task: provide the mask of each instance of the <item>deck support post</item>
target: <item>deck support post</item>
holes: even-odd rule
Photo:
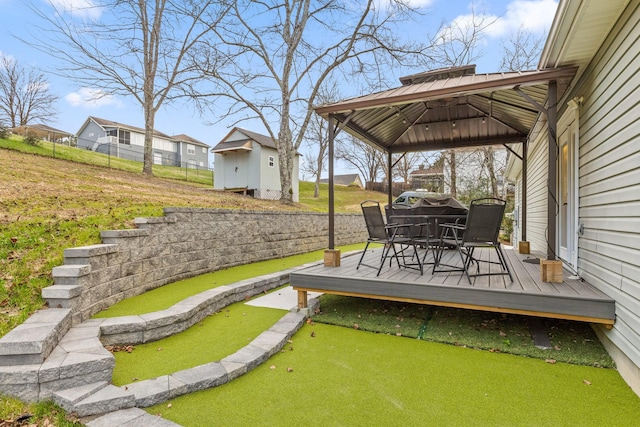
[[[308,296],[307,291],[299,290],[297,291],[298,295],[298,309],[302,309],[307,308],[308,304]]]

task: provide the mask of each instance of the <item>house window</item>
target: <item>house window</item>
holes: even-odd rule
[[[187,144],[187,154],[190,155],[195,155],[195,147],[193,145],[189,144]]]
[[[187,167],[189,168],[196,169],[197,167],[197,162],[194,160],[189,160],[188,163]]]
[[[274,167],[275,163],[275,161],[274,156],[269,156],[268,159],[268,166],[270,167]]]
[[[205,154],[206,154],[206,148],[205,147],[201,147],[202,153]]]
[[[127,131],[121,130],[119,133],[119,138],[118,142],[121,144],[130,145],[131,143],[131,136],[129,131]]]

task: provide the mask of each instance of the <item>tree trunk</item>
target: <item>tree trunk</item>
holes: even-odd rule
[[[449,157],[450,165],[450,180],[451,196],[456,199],[457,195],[457,183],[456,160],[456,153],[452,150],[450,153],[450,159]]]
[[[285,204],[292,204],[293,202],[292,176],[293,172],[293,159],[295,155],[295,150],[293,149],[292,136],[289,126],[288,120],[284,119],[284,118],[289,116],[284,114],[280,124],[280,129],[277,142],[278,150],[281,185],[281,202]]]
[[[498,198],[500,197],[498,190],[497,180],[495,172],[495,160],[494,156],[493,147],[485,147],[484,151],[485,157],[485,161],[489,175],[493,197]]]
[[[155,116],[151,107],[146,105],[145,106],[144,110],[145,128],[144,155],[143,173],[149,175],[153,175],[153,142],[154,120]]]

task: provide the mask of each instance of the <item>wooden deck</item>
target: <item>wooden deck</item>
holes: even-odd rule
[[[431,264],[425,265],[424,275],[414,269],[398,268],[395,262],[390,268],[388,263],[384,266],[380,275],[376,278],[376,269],[364,266],[356,268],[361,252],[342,256],[340,267],[315,266],[291,273],[290,282],[294,289],[298,291],[299,306],[306,306],[306,292],[311,291],[350,296],[412,302],[416,303],[565,319],[612,325],[615,320],[615,301],[591,285],[579,279],[570,279],[565,271],[563,283],[547,283],[540,280],[540,264],[524,261],[536,256],[519,254],[516,250],[508,248],[504,251],[515,281],[510,281],[508,276],[483,276],[472,279],[471,285],[463,272],[431,273]],[[364,262],[373,265],[377,264],[382,249],[370,250],[366,254]],[[445,253],[442,261],[452,265],[461,263],[456,251],[450,250]],[[495,258],[495,251],[484,250],[478,257],[484,259]],[[499,268],[498,266],[481,263],[482,273],[488,268]]]

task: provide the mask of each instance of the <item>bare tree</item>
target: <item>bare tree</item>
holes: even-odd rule
[[[60,60],[59,74],[95,90],[98,96],[117,95],[132,97],[140,104],[144,113],[145,138],[143,173],[152,174],[152,150],[155,116],[160,107],[178,97],[189,95],[200,77],[191,63],[186,60],[188,52],[195,48],[207,32],[218,23],[225,10],[222,2],[211,0],[194,1],[190,0],[94,0],[87,9],[68,9],[72,2],[47,2],[54,10],[33,9],[45,24],[38,29],[40,35],[28,43]]]
[[[215,30],[217,39],[211,41],[210,48],[197,59],[216,86],[211,95],[226,97],[231,102],[224,117],[240,117],[239,121],[256,118],[260,120],[270,136],[277,143],[282,194],[281,201],[289,204],[292,200],[292,176],[295,154],[304,139],[320,89],[328,78],[339,68],[342,72],[341,79],[349,79],[355,75],[361,78],[375,73],[379,68],[401,63],[407,56],[421,53],[420,48],[400,44],[393,27],[394,23],[405,20],[412,11],[406,0],[351,2],[347,0],[265,0],[258,2],[247,0],[236,0],[222,23]]]
[[[375,182],[378,178],[385,170],[385,159],[383,153],[375,148],[353,137],[349,137],[336,147],[336,158],[340,159],[355,167],[363,177],[366,182]]]
[[[314,188],[314,198],[319,197],[319,186],[322,172],[325,170],[325,163],[327,159],[328,146],[329,142],[328,127],[325,120],[318,115],[314,114],[310,120],[306,135],[306,139],[307,145],[315,155],[305,155],[305,161],[302,170],[311,174],[314,178],[315,185]],[[318,92],[317,101],[321,104],[338,101],[339,97],[337,86],[333,81],[329,80]]]
[[[397,154],[392,162],[395,164],[394,171],[394,178],[400,178],[405,184],[409,183],[411,171],[422,161],[423,157],[418,153],[412,152],[410,153],[405,153],[399,156]]]
[[[472,13],[462,19],[452,21],[447,25],[441,25],[436,34],[430,37],[431,51],[431,56],[436,63],[446,67],[466,65],[473,63],[484,54],[479,43],[482,39],[487,28],[497,20],[482,12],[478,14],[472,4]]]
[[[503,43],[503,54],[501,62],[500,70],[505,71],[520,71],[524,70],[535,69],[539,60],[545,37],[536,35],[520,27],[517,32],[511,35],[508,41]]]
[[[57,113],[54,106],[58,99],[49,89],[49,82],[43,74],[31,69],[26,69],[16,59],[6,56],[0,56],[0,123],[6,122],[11,128],[26,125],[35,121],[45,122],[56,117]]]

